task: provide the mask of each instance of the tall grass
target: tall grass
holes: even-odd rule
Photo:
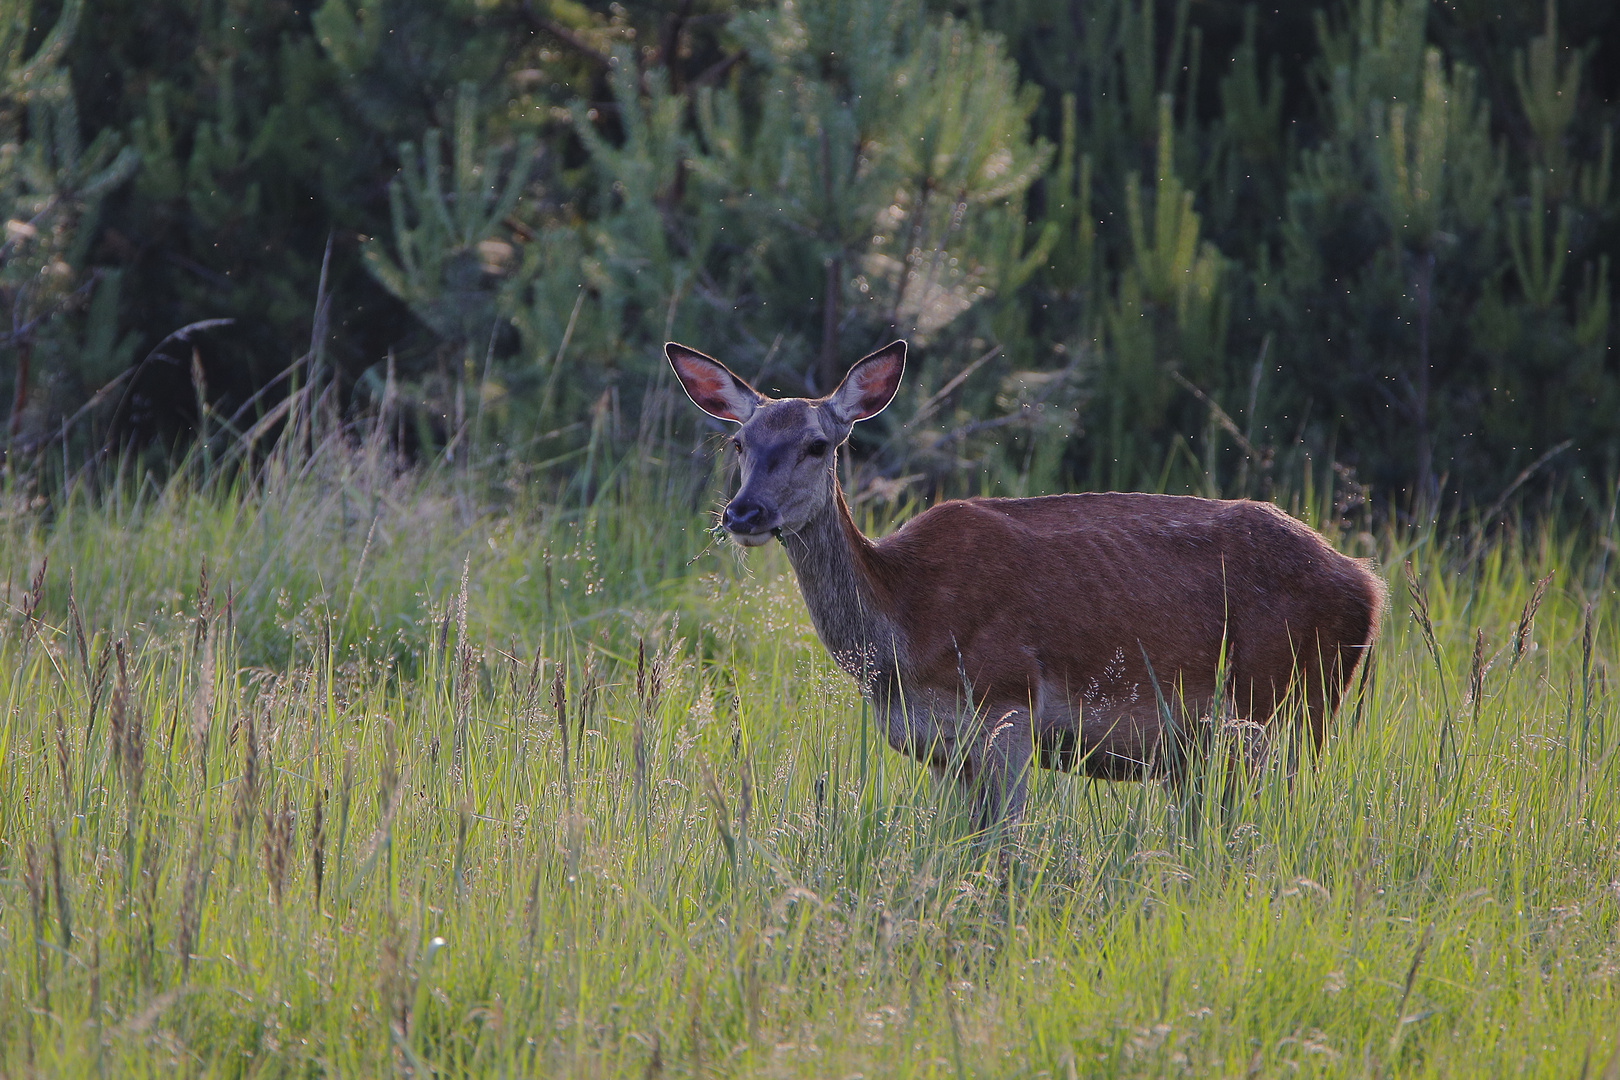
[[[547,490],[471,474],[409,475],[335,445],[250,487],[124,482],[58,503],[49,522],[23,507],[0,519],[6,587],[0,637],[0,1067],[5,1075],[871,1075],[1599,1075],[1618,1060],[1620,644],[1613,563],[1592,537],[1547,526],[1481,545],[1434,528],[1362,539],[1379,554],[1396,598],[1364,697],[1348,705],[1321,759],[1290,778],[1273,762],[1232,799],[1211,782],[1195,815],[1159,787],[1038,776],[1027,823],[999,845],[974,838],[969,808],[884,744],[857,696],[815,640],[782,553],[741,554],[708,538],[707,485],[645,460],[599,470],[589,489]]]

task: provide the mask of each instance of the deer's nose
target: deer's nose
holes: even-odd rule
[[[755,535],[765,532],[769,527],[770,512],[762,502],[751,498],[738,497],[728,504],[723,514],[722,523],[730,532],[748,535]]]

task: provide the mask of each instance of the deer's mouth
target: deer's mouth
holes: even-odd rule
[[[777,530],[771,530],[755,533],[747,533],[729,530],[729,534],[734,541],[745,547],[755,547],[764,545],[772,539]]]

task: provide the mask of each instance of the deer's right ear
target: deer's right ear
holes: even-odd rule
[[[764,398],[748,384],[711,357],[671,341],[665,345],[666,356],[687,394],[700,409],[717,418],[742,424],[746,422]]]

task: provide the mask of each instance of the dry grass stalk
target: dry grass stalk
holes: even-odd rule
[[[224,639],[228,644],[234,640],[234,584],[227,583],[225,610],[225,622]]]
[[[456,605],[457,651],[457,664],[454,684],[453,763],[458,772],[464,778],[466,745],[469,720],[474,653],[468,640],[467,619],[470,555],[465,558]]]
[[[661,692],[661,679],[660,666],[656,655],[649,665],[644,639],[638,639],[636,690],[639,706],[633,725],[633,753],[636,787],[638,794],[645,797],[647,793],[648,761],[647,739],[649,727],[653,720],[658,698]]]
[[[43,877],[43,869],[40,865],[36,848],[31,840],[25,843],[24,856],[24,885],[28,900],[33,930],[37,991],[39,995],[41,1008],[48,1013],[50,1009],[48,978],[45,955],[45,924],[47,897]]]
[[[53,830],[50,843],[51,874],[58,924],[58,942],[64,954],[70,950],[73,941],[72,912],[66,881],[63,871],[63,861],[58,834]]]
[[[317,796],[313,812],[311,835],[312,848],[311,855],[311,867],[314,885],[314,900],[316,908],[320,909],[325,867],[325,841],[324,802],[327,792],[323,789]]]
[[[633,761],[635,790],[639,798],[645,796],[648,767],[646,747],[646,724],[643,713],[638,710],[633,721],[632,741],[633,745]]]
[[[332,674],[333,653],[330,611],[322,615],[320,626],[321,636],[314,663],[313,675],[317,681],[329,686]]]
[[[396,921],[390,918],[388,927],[382,937],[378,967],[379,983],[379,997],[393,1033],[400,1042],[408,1038],[411,1018],[412,991],[410,973],[403,932]]]
[[[72,814],[71,742],[61,710],[57,708],[55,715],[56,758],[63,799],[64,812]]]
[[[464,796],[458,812],[458,820],[457,835],[453,859],[452,876],[454,896],[458,903],[464,898],[465,889],[466,857],[467,838],[474,810],[474,805],[471,792],[466,792]]]
[[[1415,984],[1416,977],[1430,943],[1435,925],[1431,922],[1425,929],[1416,948],[1405,977],[1403,989],[1396,1009],[1394,1027],[1389,1042],[1389,1055],[1392,1059],[1398,1051],[1403,1040],[1408,1024],[1407,1016],[1405,1010]]]
[[[161,855],[156,836],[149,832],[145,838],[141,859],[139,878],[140,887],[138,894],[143,920],[143,933],[137,944],[137,950],[143,987],[154,986],[153,972],[156,955],[156,938],[155,917]]]
[[[269,883],[272,899],[278,907],[282,905],[285,886],[292,859],[295,818],[287,795],[283,792],[279,814],[272,805],[265,807],[263,814],[264,833],[262,844],[266,876]]]
[[[207,788],[207,754],[212,714],[215,677],[215,663],[212,634],[203,638],[198,684],[194,694],[192,719],[189,734],[198,772],[199,788]]]
[[[383,752],[376,795],[379,819],[371,840],[371,855],[367,855],[367,861],[380,860],[383,867],[391,868],[393,838],[392,825],[402,803],[401,793],[404,787],[404,779],[400,766],[396,730],[391,720],[383,725]],[[386,887],[383,891],[385,908],[392,914],[394,901],[391,873]]]
[[[525,929],[524,942],[526,946],[532,947],[538,935],[540,918],[539,897],[541,873],[541,867],[537,864],[532,872],[531,879],[525,902]]]
[[[127,791],[131,820],[140,801],[144,784],[145,762],[145,746],[144,723],[139,711],[131,703],[125,642],[121,639],[115,645],[118,668],[109,717],[109,736],[112,742],[112,752],[120,770]]]
[[[735,861],[736,851],[736,839],[732,829],[729,808],[725,796],[709,766],[705,762],[702,767],[702,774],[706,793],[715,811],[716,817],[716,828],[729,859]]]
[[[252,712],[246,717],[243,762],[243,770],[233,814],[233,826],[238,842],[244,829],[250,830],[257,807],[261,784],[260,751],[256,720]]]
[[[692,1064],[690,1073],[694,1076],[703,1076],[706,1071],[704,1059],[703,1029],[701,1023],[704,1003],[706,999],[708,979],[703,972],[695,972],[688,995],[688,1039]]]
[[[1437,674],[1440,691],[1443,719],[1439,738],[1435,768],[1438,775],[1448,744],[1451,746],[1454,765],[1456,757],[1455,736],[1452,730],[1453,719],[1447,698],[1447,678],[1431,617],[1426,592],[1418,578],[1410,560],[1406,564],[1406,586],[1412,602],[1414,616],[1418,622]]]
[[[196,759],[200,789],[207,788],[207,748],[213,704],[215,667],[213,643],[213,636],[210,632],[214,613],[214,605],[210,594],[207,565],[205,557],[201,562],[193,638],[193,652],[200,656],[197,683],[193,697],[189,739]]]
[[[353,749],[346,750],[338,794],[339,810],[337,845],[334,861],[334,875],[340,888],[343,880],[343,865],[355,777],[356,764]]]
[[[200,927],[209,869],[202,859],[203,824],[199,822],[196,827],[194,840],[188,852],[183,873],[182,890],[175,947],[179,957],[183,981],[189,974],[190,963],[200,941]]]
[[[93,941],[88,973],[89,989],[89,1016],[97,1031],[97,1054],[99,1059],[101,1048],[100,1030],[102,1013],[101,988],[101,943],[99,936]]]
[[[384,752],[380,770],[377,797],[379,815],[387,816],[391,810],[400,784],[399,759],[396,732],[392,721],[386,721],[383,727]]]
[[[1406,564],[1406,586],[1413,605],[1413,614],[1418,621],[1426,642],[1437,665],[1440,663],[1438,647],[1430,614],[1426,593],[1412,564],[1409,560]]]
[[[569,729],[567,721],[567,699],[562,664],[558,663],[555,667],[552,688],[552,704],[561,740],[561,766],[566,798],[571,807],[573,800],[571,773]]]

